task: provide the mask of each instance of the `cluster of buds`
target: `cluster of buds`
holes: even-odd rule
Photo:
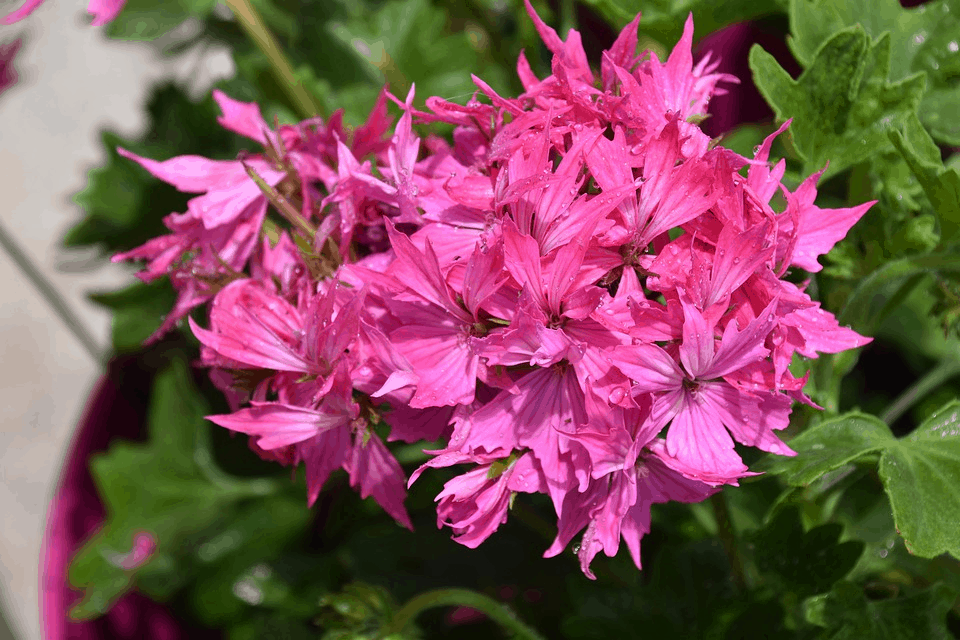
[[[868,340],[843,327],[785,275],[791,267],[810,271],[871,205],[828,210],[815,206],[817,174],[792,191],[781,183],[785,165],[767,160],[774,133],[748,159],[718,145],[697,127],[718,84],[737,80],[716,72],[708,57],[694,65],[691,49],[694,23],[688,18],[681,40],[665,62],[649,51],[637,56],[637,16],[603,55],[598,75],[590,68],[576,30],[563,41],[526,5],[553,58],[552,75],[539,80],[522,54],[517,69],[525,90],[518,98],[504,98],[477,77],[478,93],[464,106],[431,96],[423,112],[413,107],[413,88],[403,102],[384,92],[365,125],[349,132],[338,116],[270,129],[256,107],[215,94],[223,113],[220,124],[263,145],[265,152],[228,162],[181,156],[161,163],[123,152],[161,179],[198,196],[165,220],[169,233],[115,259],[146,259],[144,281],[169,275],[179,295],[158,336],[199,305],[210,303],[207,329],[189,320],[210,375],[228,397],[234,412],[209,418],[225,428],[251,435],[251,446],[264,458],[305,466],[311,503],[332,471],[342,467],[364,497],[373,496],[399,523],[411,526],[403,504],[408,480],[383,440],[443,442],[410,481],[432,468],[466,466],[438,495],[438,525],[451,527],[457,542],[476,548],[504,522],[516,493],[543,493],[553,502],[559,530],[545,556],[558,554],[583,530],[578,555],[585,574],[596,553],[616,554],[622,537],[638,567],[652,503],[697,501],[749,474],[734,444],[791,456],[776,433],[786,427],[793,401],[810,402],[788,366],[796,354],[810,358],[864,345]],[[452,140],[415,134],[413,122],[453,124]],[[392,97],[403,112],[391,136],[386,104]]]

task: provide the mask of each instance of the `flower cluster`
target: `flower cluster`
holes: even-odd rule
[[[115,259],[146,259],[143,280],[169,275],[179,297],[159,336],[199,305],[210,302],[207,329],[189,319],[213,379],[226,394],[234,411],[210,420],[247,435],[259,455],[287,464],[305,463],[311,503],[332,471],[342,467],[364,497],[372,495],[400,524],[411,525],[403,505],[407,477],[382,440],[445,442],[410,479],[432,468],[467,465],[438,495],[438,525],[450,527],[459,543],[476,548],[505,521],[515,493],[545,493],[558,517],[558,533],[546,556],[558,554],[583,530],[578,552],[584,573],[597,553],[616,554],[622,537],[638,567],[652,503],[697,501],[749,474],[734,443],[782,455],[793,454],[776,434],[787,425],[793,400],[809,402],[788,366],[796,354],[811,358],[867,343],[783,276],[793,267],[810,271],[872,204],[828,211],[815,206],[817,174],[792,191],[781,183],[785,164],[767,161],[774,133],[747,159],[714,143],[697,125],[718,85],[736,79],[715,72],[708,56],[695,66],[691,53],[693,19],[665,63],[652,52],[637,56],[637,16],[604,54],[597,74],[588,63],[576,30],[563,40],[526,5],[553,58],[552,75],[540,80],[521,54],[517,69],[525,90],[518,98],[504,98],[476,77],[479,92],[465,105],[428,97],[425,112],[414,108],[412,88],[391,136],[385,92],[364,125],[350,132],[338,116],[271,129],[257,107],[217,94],[224,127],[257,141],[265,150],[230,162],[183,156],[160,163],[123,152],[162,180],[199,196],[164,221],[171,232]],[[413,122],[453,124],[452,140],[415,134]]]

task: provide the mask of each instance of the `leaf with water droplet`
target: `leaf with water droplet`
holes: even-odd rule
[[[927,74],[927,89],[920,106],[919,115],[923,123],[941,143],[960,145],[960,125],[955,108],[960,102],[960,88],[955,79],[960,71],[957,40],[960,32],[960,0],[940,0],[915,8],[903,8],[898,0],[796,0],[791,3],[790,20],[792,36],[788,41],[795,56],[806,66],[813,62],[818,48],[838,31],[857,24],[861,25],[869,36],[875,39],[889,33],[891,51],[890,80],[896,82],[922,71]]]
[[[955,400],[936,412],[909,435],[899,439],[894,437],[887,426],[877,418],[866,414],[854,413],[831,420],[809,429],[788,443],[799,454],[792,458],[773,456],[766,458],[758,468],[782,476],[790,484],[796,486],[808,485],[828,472],[872,454],[879,453],[879,474],[891,503],[896,528],[903,537],[910,552],[921,557],[933,557],[946,552],[960,559],[960,478],[960,401]]]
[[[868,159],[876,153],[892,149],[886,132],[915,116],[925,88],[925,77],[921,72],[893,83],[887,82],[890,63],[890,37],[886,33],[873,41],[859,25],[836,32],[821,46],[805,71],[795,81],[772,56],[757,45],[752,48],[749,57],[756,84],[781,121],[794,118],[788,134],[804,162],[804,174],[820,170],[830,161],[824,176],[833,175]]]

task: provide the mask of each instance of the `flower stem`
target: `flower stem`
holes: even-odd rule
[[[727,504],[723,492],[717,492],[709,498],[711,503],[717,523],[718,534],[731,566],[733,582],[739,591],[745,592],[747,587],[743,562],[739,552],[735,535]]]
[[[97,344],[94,338],[58,291],[33,262],[4,227],[0,223],[0,245],[35,288],[81,345],[91,358],[98,364],[104,364],[106,360],[105,352]]]
[[[891,425],[914,404],[943,383],[960,373],[960,358],[955,353],[951,353],[933,368],[902,393],[896,400],[884,410],[879,418],[887,424]]]
[[[250,0],[226,0],[226,4],[233,12],[243,29],[268,60],[277,80],[298,112],[301,118],[306,119],[318,116],[324,116],[324,110],[320,104],[305,88],[295,74],[289,61],[255,9]]]
[[[257,173],[255,169],[241,160],[242,164],[248,175],[257,185],[268,200],[283,217],[303,233],[311,240],[316,236],[317,230],[286,198],[270,185]]]
[[[422,611],[432,608],[444,606],[461,606],[473,608],[483,613],[506,629],[513,633],[515,637],[521,640],[543,640],[542,636],[519,620],[508,607],[482,594],[464,589],[451,588],[428,591],[416,596],[404,604],[381,633],[381,638],[387,638],[394,634],[400,634]]]

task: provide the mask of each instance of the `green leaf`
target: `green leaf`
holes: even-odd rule
[[[470,73],[481,77],[495,88],[506,88],[510,82],[502,67],[490,63],[489,59],[494,52],[489,45],[469,35],[466,31],[452,33],[446,29],[447,12],[427,0],[394,0],[385,3],[374,13],[362,16],[358,14],[348,19],[331,21],[327,27],[328,33],[361,64],[369,84],[377,88],[386,80],[394,93],[403,98],[412,83],[416,83],[418,100],[434,95],[453,100],[464,100],[477,90]]]
[[[960,255],[955,252],[942,253],[912,256],[888,262],[861,280],[856,289],[850,294],[844,307],[838,317],[841,323],[851,325],[859,332],[866,335],[872,335],[890,310],[900,302],[901,288],[915,276],[924,274],[949,275],[960,273]]]
[[[93,294],[89,296],[94,302],[113,311],[111,332],[113,349],[117,352],[137,351],[142,348],[144,342],[162,324],[164,317],[172,308],[176,298],[175,293],[168,279],[164,278],[148,284],[139,282],[119,291]]]
[[[149,441],[143,444],[121,441],[115,442],[107,453],[94,456],[91,461],[91,472],[106,511],[105,525],[80,550],[69,570],[70,583],[85,590],[83,598],[70,614],[77,618],[90,618],[104,613],[116,599],[132,586],[139,574],[170,574],[170,584],[177,585],[179,569],[174,560],[185,537],[199,532],[229,515],[234,503],[244,498],[275,494],[278,485],[271,481],[233,479],[215,468],[205,447],[208,424],[203,417],[210,411],[193,385],[186,362],[176,358],[157,377],[150,400],[148,420]],[[129,550],[136,532],[146,532],[156,540],[156,553],[143,567],[125,571],[114,559]]]
[[[118,16],[107,26],[107,34],[112,38],[124,40],[147,41],[154,40],[169,33],[190,18],[202,18],[209,15],[216,3],[214,0],[144,0],[127,0]]]
[[[960,401],[953,401],[931,416],[911,434],[901,439],[894,438],[888,427],[878,419],[864,414],[853,414],[831,420],[809,429],[789,442],[798,454],[795,458],[769,457],[764,467],[769,472],[781,475],[792,486],[806,486],[824,474],[873,453],[880,453],[879,473],[891,503],[895,524],[911,553],[930,558],[945,552],[960,558],[960,467]]]
[[[960,439],[960,402],[954,401],[932,415],[920,426],[905,438],[893,441],[881,457],[879,472],[890,498],[896,525],[911,552],[922,557],[933,557],[945,551],[960,559]]]
[[[876,417],[866,414],[854,413],[827,421],[805,431],[790,441],[790,446],[799,453],[796,457],[768,456],[759,468],[781,475],[791,486],[807,486],[826,473],[855,461],[867,454],[881,450],[893,437],[888,427]]]
[[[819,48],[810,66],[795,80],[765,51],[756,44],[750,51],[750,64],[757,86],[780,120],[794,119],[789,135],[804,163],[804,173],[815,172],[830,163],[825,175],[834,175],[892,147],[886,132],[900,126],[915,115],[924,90],[925,82],[923,74],[916,74],[892,84],[887,81],[890,58],[890,40],[887,34],[872,42],[860,26],[839,31]]]
[[[929,90],[923,99],[919,113],[922,122],[939,141],[949,144],[960,145],[960,124],[955,115],[960,104],[960,86],[956,83],[960,74],[960,56],[956,55],[960,32],[960,0],[941,0],[910,9],[902,8],[898,0],[792,0],[790,6],[791,48],[798,59],[807,66],[814,60],[817,49],[837,31],[858,24],[875,40],[887,32],[891,41],[890,80],[898,81],[918,72],[927,73]]]
[[[786,590],[796,594],[801,598],[828,591],[834,583],[846,576],[856,564],[864,549],[864,544],[859,541],[838,542],[843,528],[838,524],[826,524],[804,531],[799,512],[795,507],[781,509],[769,524],[753,536],[754,556],[759,570]]]
[[[829,594],[808,601],[806,615],[809,622],[827,628],[823,638],[830,640],[860,640],[868,638],[875,640],[951,640],[953,636],[946,625],[946,615],[956,594],[944,585],[938,584],[906,597],[874,601],[869,601],[859,586],[849,582],[839,582]]]
[[[894,130],[889,132],[889,137],[908,165],[922,187],[939,219],[940,225],[940,241],[945,244],[955,240],[960,232],[960,172],[955,168],[946,169],[940,158],[939,150],[923,129],[914,125],[905,128],[903,132]]]

